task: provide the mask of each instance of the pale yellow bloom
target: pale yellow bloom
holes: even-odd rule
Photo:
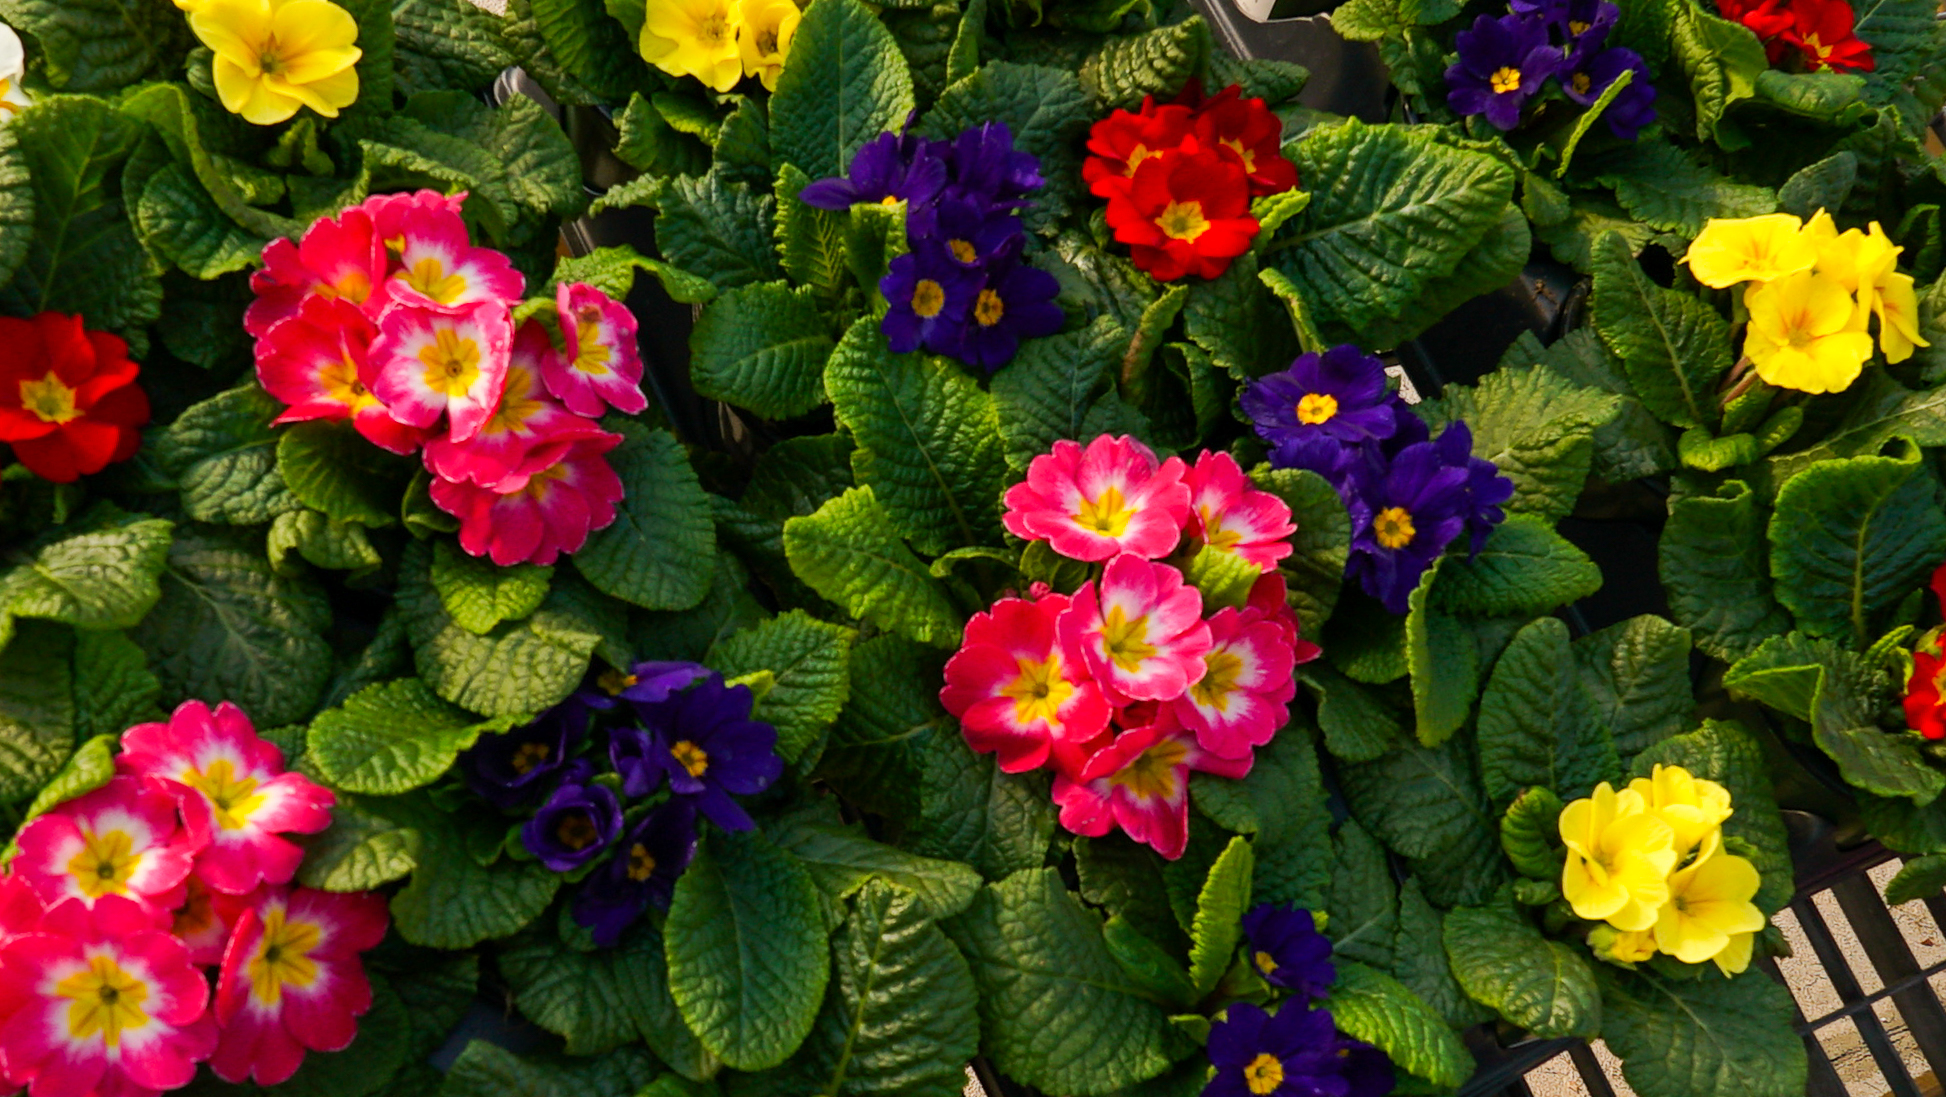
[[[1685,963],[1698,963],[1715,958],[1729,947],[1733,936],[1761,931],[1767,921],[1752,901],[1760,886],[1760,875],[1747,859],[1720,851],[1720,839],[1712,837],[1694,863],[1673,874],[1668,881],[1669,897],[1658,913],[1653,930],[1658,948]]]
[[[212,75],[223,107],[257,125],[283,123],[304,106],[333,119],[358,98],[359,80],[354,66],[363,54],[354,44],[359,28],[348,11],[327,0],[204,0],[190,13],[191,30],[215,54]]]
[[[649,0],[638,46],[644,60],[673,76],[693,76],[716,92],[729,92],[744,74],[737,38],[741,24],[738,0]]]
[[[1590,797],[1574,801],[1563,810],[1558,826],[1567,851],[1561,890],[1577,916],[1593,921],[1604,921],[1623,931],[1644,931],[1655,925],[1658,910],[1668,898],[1668,876],[1675,865],[1674,832],[1658,815],[1649,811],[1642,795],[1630,789],[1618,793],[1603,781]]]
[[[1651,778],[1636,778],[1629,787],[1643,798],[1649,809],[1669,825],[1674,835],[1673,847],[1679,859],[1698,847],[1732,814],[1731,798],[1727,789],[1715,782],[1695,777],[1681,766],[1656,764]]]
[[[1801,221],[1790,214],[1773,214],[1744,219],[1711,219],[1690,246],[1683,260],[1700,283],[1715,288],[1726,288],[1745,281],[1768,282],[1790,274],[1809,270],[1817,259],[1814,240],[1800,232]]]
[[[1761,379],[1773,385],[1812,393],[1841,392],[1855,381],[1872,352],[1872,342],[1853,298],[1835,278],[1805,271],[1747,289],[1744,302],[1750,314],[1744,349]]]
[[[1652,958],[1657,950],[1652,930],[1628,932],[1617,930],[1606,924],[1595,926],[1589,933],[1588,940],[1597,955],[1603,958],[1626,963],[1643,963]]]
[[[1747,969],[1752,958],[1755,932],[1732,934],[1728,943],[1712,960],[1724,975],[1731,976],[1739,974]]]
[[[1910,357],[1915,347],[1931,345],[1920,335],[1917,301],[1913,277],[1897,272],[1896,259],[1902,249],[1890,243],[1879,222],[1872,222],[1869,238],[1884,257],[1882,262],[1872,268],[1870,307],[1879,319],[1879,345],[1889,363],[1899,363]],[[1860,307],[1866,304],[1864,287],[1861,283]]]
[[[802,15],[793,0],[738,0],[742,27],[737,38],[743,75],[759,77],[765,88],[773,91],[786,62],[794,35]]]

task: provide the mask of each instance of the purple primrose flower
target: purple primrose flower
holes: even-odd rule
[[[696,845],[696,814],[693,802],[679,797],[658,807],[646,815],[622,837],[613,858],[586,878],[573,902],[572,915],[578,924],[591,930],[596,944],[612,948],[624,933],[651,905],[667,910],[676,880],[692,861]]]
[[[622,827],[622,812],[614,791],[603,785],[590,783],[593,767],[582,761],[570,770],[532,819],[520,827],[522,845],[552,871],[568,872],[599,856]]]
[[[1390,1061],[1374,1047],[1338,1034],[1329,1011],[1291,1000],[1274,1015],[1248,1001],[1229,1005],[1225,1018],[1211,1026],[1207,1052],[1216,1072],[1202,1092],[1205,1097],[1381,1097],[1392,1089],[1395,1079]]]
[[[1242,918],[1242,927],[1248,939],[1252,962],[1260,975],[1273,986],[1287,989],[1304,999],[1322,998],[1336,977],[1336,969],[1331,961],[1332,943],[1318,931],[1311,910],[1293,907],[1282,907],[1266,903],[1257,906]]]
[[[650,739],[638,760],[618,764],[628,795],[645,795],[666,777],[671,791],[680,797],[694,797],[700,813],[725,830],[751,830],[756,824],[731,795],[753,795],[769,787],[783,771],[783,761],[775,752],[777,733],[771,725],[750,720],[753,698],[748,686],[726,686],[719,677],[713,677],[665,701],[636,708]]]
[[[1455,36],[1459,60],[1445,72],[1449,107],[1463,115],[1484,115],[1489,123],[1504,132],[1518,126],[1523,105],[1541,90],[1546,80],[1555,74],[1565,55],[1549,41],[1546,17],[1511,13],[1498,19],[1485,15],[1478,16],[1472,28]]]
[[[1383,363],[1349,344],[1299,356],[1288,369],[1259,378],[1244,389],[1239,402],[1260,436],[1274,446],[1307,438],[1329,438],[1345,444],[1392,437],[1400,417],[1396,399],[1387,389]]]

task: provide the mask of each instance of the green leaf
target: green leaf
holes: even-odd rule
[[[1648,973],[1602,972],[1603,1040],[1622,1061],[1623,1077],[1640,1097],[1795,1097],[1805,1091],[1807,1073],[1806,1048],[1792,1027],[1792,996],[1784,985],[1758,972],[1725,980],[1710,972],[1695,980],[1666,980]]]
[[[808,1068],[820,1079],[819,1094],[852,1097],[874,1094],[955,1093],[965,1084],[965,1064],[979,1049],[978,992],[966,961],[932,919],[937,915],[909,891],[876,879],[864,885],[832,943],[833,975],[823,1008],[804,1050]]]
[[[1359,684],[1324,665],[1313,663],[1298,670],[1300,679],[1318,699],[1319,724],[1327,750],[1335,757],[1352,762],[1369,761],[1383,755],[1403,729],[1396,713]]]
[[[1242,937],[1241,919],[1251,905],[1254,858],[1250,841],[1242,836],[1232,838],[1211,869],[1198,896],[1195,916],[1191,930],[1190,975],[1197,1001],[1211,992],[1231,965]]]
[[[1252,876],[1253,901],[1319,908],[1329,885],[1331,854],[1329,831],[1331,821],[1309,729],[1296,722],[1258,749],[1250,776],[1239,781],[1200,773],[1191,778],[1191,792],[1198,810],[1227,829],[1251,835],[1255,866]]]
[[[1699,649],[1728,662],[1740,658],[1768,638],[1790,629],[1790,619],[1773,595],[1763,520],[1755,495],[1743,481],[1729,480],[1709,494],[1691,494],[1670,500],[1670,514],[1660,541],[1659,574],[1676,622],[1692,630]]]
[[[850,651],[850,678],[873,684],[873,688],[853,691],[833,727],[819,773],[850,800],[875,813],[898,819],[916,818],[920,812],[920,787],[924,757],[917,745],[935,734],[959,737],[958,726],[938,702],[938,691],[927,684],[940,679],[944,655],[893,635],[881,634],[854,644]]]
[[[1883,371],[1873,370],[1861,377],[1846,394],[1851,403],[1843,419],[1815,444],[1793,453],[1770,457],[1763,467],[1769,487],[1758,485],[1765,497],[1775,494],[1775,487],[1817,462],[1837,457],[1851,457],[1875,453],[1894,435],[1907,437],[1920,445],[1930,447],[1946,444],[1946,387],[1910,391]]]
[[[373,529],[396,524],[402,492],[411,474],[411,465],[369,443],[346,423],[315,421],[297,424],[282,431],[277,450],[277,470],[294,496],[307,506],[340,521],[355,522]]]
[[[650,430],[628,420],[616,420],[613,424],[626,440],[607,456],[626,489],[613,524],[590,534],[586,545],[573,556],[578,571],[600,591],[645,609],[678,610],[693,607],[707,595],[715,564],[715,534],[708,501],[680,444],[667,431]]]
[[[1083,136],[1099,115],[1072,69],[995,60],[948,86],[916,128],[927,137],[950,139],[967,129],[992,121],[1005,123],[1012,132],[1015,148],[1035,155],[1046,183],[1022,215],[1025,224],[1036,232],[1050,228],[1084,201],[1079,175]]]
[[[1468,995],[1495,1010],[1510,1023],[1539,1037],[1592,1036],[1602,1033],[1602,999],[1593,968],[1584,957],[1580,946],[1545,939],[1526,916],[1502,902],[1482,907],[1458,907],[1448,913],[1444,927],[1445,948],[1455,977]]]
[[[300,722],[309,716],[332,671],[331,651],[321,635],[332,619],[323,591],[313,582],[274,575],[260,550],[245,539],[212,529],[178,529],[162,576],[160,600],[129,635],[144,651],[172,700],[193,696],[209,702],[234,701],[262,728]]]
[[[1240,256],[1215,280],[1191,282],[1187,287],[1188,297],[1183,307],[1184,333],[1208,353],[1215,364],[1240,380],[1286,368],[1297,352],[1295,334],[1258,277],[1258,261],[1254,252]]]
[[[849,226],[849,212],[826,210],[810,206],[798,200],[798,195],[811,181],[797,165],[786,164],[777,172],[775,188],[778,205],[775,238],[782,266],[792,279],[807,286],[826,302],[835,301],[843,296],[849,282],[849,269],[845,253],[845,239]]]
[[[307,508],[279,515],[272,523],[266,539],[266,552],[274,571],[283,576],[300,576],[304,574],[303,565],[290,559],[291,552],[297,552],[302,560],[320,568],[350,572],[348,580],[360,580],[377,572],[384,562],[361,524],[336,521],[319,512]]]
[[[23,813],[21,819],[23,825],[54,807],[106,785],[115,775],[114,752],[120,734],[110,733],[95,736],[82,742],[36,794]],[[83,695],[77,688],[75,701],[78,709]]]
[[[503,858],[485,867],[471,853],[474,834],[502,830],[505,822],[484,812],[454,813],[441,808],[426,792],[415,792],[402,797],[366,802],[368,807],[415,836],[407,850],[417,866],[408,884],[391,899],[394,925],[405,941],[434,948],[465,949],[489,939],[509,936],[529,924],[548,907],[562,879],[539,862]]]
[[[1581,491],[1592,459],[1593,433],[1619,413],[1620,401],[1614,394],[1573,384],[1550,370],[1501,369],[1487,375],[1473,388],[1448,384],[1439,400],[1422,402],[1415,410],[1435,428],[1457,421],[1467,422],[1473,434],[1473,455],[1494,462],[1501,474],[1512,479],[1516,491],[1507,505],[1508,512],[1533,514],[1552,520],[1568,515]]]
[[[169,522],[137,514],[126,514],[104,501],[67,526],[55,527],[27,547],[23,562],[0,575],[0,609],[11,623],[13,617],[50,619],[88,630],[128,628],[140,622],[162,595],[159,583],[167,559],[173,528]]]
[[[1200,14],[1182,21],[1135,35],[1110,37],[1081,68],[1081,81],[1101,107],[1136,108],[1145,96],[1168,98],[1180,91],[1188,79],[1203,72],[1211,52],[1210,33]]]
[[[777,751],[787,762],[796,763],[807,755],[812,762],[823,750],[823,735],[845,705],[850,693],[849,658],[852,630],[818,620],[798,609],[735,633],[712,647],[704,662],[728,679],[763,670],[772,673],[775,685],[758,702],[751,718],[774,725],[778,732]]]
[[[1521,336],[1502,358],[1501,368],[1534,364],[1541,365],[1580,385],[1615,393],[1621,398],[1621,413],[1594,433],[1595,450],[1591,474],[1615,483],[1656,475],[1674,468],[1677,463],[1672,432],[1648,411],[1635,395],[1620,360],[1610,353],[1592,328],[1575,329],[1547,348],[1530,334]]]
[[[1711,218],[1740,219],[1775,212],[1778,196],[1770,188],[1735,182],[1702,165],[1670,143],[1631,144],[1600,159],[1598,181],[1615,188],[1617,200],[1638,220],[1663,230],[1694,238]]]
[[[1778,190],[1780,208],[1785,212],[1808,219],[1819,209],[1841,209],[1856,183],[1858,176],[1858,159],[1854,153],[1841,151],[1798,170]]]
[[[981,887],[981,876],[970,867],[958,862],[921,856],[869,839],[859,829],[794,816],[768,832],[780,847],[794,854],[824,891],[834,899],[847,899],[873,879],[882,880],[911,895],[921,914],[933,919],[951,917],[965,910]]]
[[[1336,606],[1350,545],[1350,519],[1341,496],[1328,480],[1309,470],[1279,470],[1260,467],[1251,473],[1253,485],[1282,499],[1289,507],[1297,530],[1291,537],[1293,552],[1278,565],[1287,582],[1287,599],[1305,634],[1317,637]]]
[[[994,401],[962,370],[944,358],[891,352],[876,320],[867,315],[854,323],[831,356],[823,379],[839,418],[859,443],[851,458],[858,483],[870,487],[895,526],[920,551],[934,556],[958,545],[998,542],[998,503],[1006,474]]]
[[[366,687],[338,707],[323,712],[312,722],[308,735],[309,753],[323,779],[333,787],[351,792],[384,795],[398,794],[433,782],[450,768],[459,752],[473,745],[481,734],[503,732],[520,722],[518,717],[504,717],[481,723],[470,714],[439,699],[420,679],[404,679]]]
[[[1847,635],[1860,645],[1867,640],[1871,615],[1899,599],[1946,553],[1946,513],[1941,509],[1937,484],[1930,476],[1914,477],[1923,460],[1921,448],[1909,442],[1897,443],[1889,455],[1858,457],[1815,464],[1782,485],[1767,531],[1771,547],[1770,572],[1777,581],[1776,597],[1794,616],[1800,629],[1813,636]]]
[[[918,817],[901,837],[901,846],[923,855],[972,863],[989,881],[1015,871],[1044,864],[1057,823],[1046,777],[1030,774],[1007,774],[999,769],[995,756],[973,753],[956,727],[934,725],[912,745],[918,773]]]
[[[1263,571],[1239,555],[1205,544],[1181,568],[1185,581],[1200,590],[1205,608],[1212,614],[1225,607],[1241,610],[1246,603],[1251,590]]]
[[[405,93],[444,88],[476,88],[488,86],[505,67],[520,63],[501,36],[504,18],[484,9],[443,0],[396,0],[393,7],[395,79]]]
[[[1481,700],[1478,729],[1481,780],[1486,793],[1496,805],[1509,803],[1524,787],[1543,786],[1570,800],[1588,795],[1599,782],[1619,780],[1621,768],[1608,727],[1597,721],[1593,699],[1576,665],[1565,624],[1556,618],[1541,618],[1521,629],[1498,662]]]
[[[1409,596],[1405,633],[1405,647],[1419,740],[1430,747],[1446,741],[1464,723],[1478,694],[1482,671],[1477,644],[1468,622],[1432,607],[1429,595],[1442,564],[1436,561]]]
[[[1582,683],[1591,697],[1596,725],[1608,729],[1619,757],[1626,760],[1649,746],[1682,731],[1694,706],[1690,678],[1691,633],[1655,615],[1641,615],[1575,640],[1572,646]]]
[[[564,257],[556,264],[551,285],[545,288],[543,295],[551,297],[553,287],[574,282],[589,284],[618,301],[627,297],[633,289],[637,273],[644,271],[653,274],[672,300],[682,303],[701,303],[713,300],[717,289],[705,279],[658,259],[643,256],[628,244],[596,248],[584,255]]]
[[[1442,562],[1432,600],[1441,608],[1454,613],[1483,616],[1542,613],[1592,595],[1601,585],[1601,571],[1582,551],[1555,532],[1547,522],[1532,516],[1515,514],[1496,528],[1477,555]]]
[[[1163,1073],[1177,1056],[1177,1041],[1163,1008],[1136,986],[1104,944],[1100,919],[1081,905],[1052,868],[1020,871],[984,889],[967,911],[944,926],[968,959],[978,988],[984,1051],[1010,1079],[1045,1090],[1082,1095],[1104,1094]]]
[[[1322,929],[1332,942],[1335,955],[1380,967],[1390,967],[1398,922],[1397,890],[1393,878],[1393,868],[1380,844],[1354,819],[1344,823],[1334,838],[1335,853],[1325,909],[1329,917]]]
[[[121,110],[152,125],[175,162],[189,169],[206,202],[215,208],[219,219],[229,221],[259,240],[279,235],[295,234],[303,223],[261,208],[284,194],[287,185],[276,176],[255,168],[239,157],[224,155],[224,149],[239,150],[244,146],[239,121],[181,84],[161,83],[139,87],[121,101]]]
[[[277,451],[282,436],[270,424],[285,406],[254,384],[227,391],[191,406],[161,432],[152,451],[156,465],[179,484],[186,516],[198,521],[254,526],[271,520],[279,514],[298,510],[303,504],[288,489],[277,467]]]
[[[301,885],[336,892],[352,892],[372,890],[409,875],[416,866],[417,832],[394,824],[391,820],[365,809],[355,797],[340,794],[333,809],[331,825],[325,831],[299,839],[307,852],[297,875]]]
[[[1696,135],[1699,140],[1712,141],[1724,148],[1737,148],[1749,142],[1734,127],[1725,125],[1725,112],[1732,103],[1753,96],[1758,76],[1770,68],[1762,44],[1748,28],[1704,11],[1697,3],[1685,2],[1677,4],[1671,45],[1675,60],[1688,79],[1695,104]]]
[[[1634,762],[1634,776],[1651,776],[1656,763],[1680,765],[1697,777],[1715,781],[1731,791],[1734,813],[1723,825],[1724,837],[1739,839],[1764,881],[1754,901],[1767,914],[1775,914],[1792,899],[1795,874],[1786,831],[1775,800],[1762,746],[1738,722],[1706,720],[1700,730],[1669,738],[1643,752]]]
[[[438,1091],[440,1097],[636,1097],[643,1094],[664,1097],[650,1082],[658,1073],[654,1057],[639,1049],[625,1048],[598,1058],[561,1057],[553,1059],[527,1059],[487,1041],[476,1039],[467,1043]]]
[[[834,346],[822,308],[811,287],[770,281],[733,288],[705,308],[691,335],[693,381],[701,395],[743,407],[770,419],[792,418],[806,413],[825,401],[825,366]]]
[[[643,82],[632,36],[608,16],[600,0],[531,0],[531,11],[540,34],[553,58],[565,71],[604,99],[622,99]]]
[[[1939,895],[1946,886],[1946,854],[1930,854],[1906,860],[1897,874],[1885,885],[1885,898],[1887,903],[1894,906]]]
[[[1633,84],[1635,71],[1629,70],[1624,74],[1617,75],[1576,121],[1560,150],[1560,164],[1553,174],[1556,180],[1566,176],[1581,141],[1617,98]],[[1556,196],[1555,201],[1563,202],[1564,198],[1556,188],[1543,184],[1546,192]],[[1530,202],[1537,189],[1531,181],[1527,184],[1527,197]]]
[[[1089,413],[1104,402],[1119,400],[1112,390],[1115,368],[1129,343],[1129,334],[1112,317],[1098,316],[1087,328],[1023,342],[1014,360],[991,380],[992,399],[1008,469],[1024,472],[1034,457],[1049,452],[1056,440],[1081,440]]]
[[[0,655],[0,801],[17,802],[38,797],[43,785],[55,778],[76,748],[75,703],[70,659],[73,643],[70,633],[53,625],[34,623],[24,627]]]
[[[755,1072],[787,1060],[813,1027],[830,972],[817,889],[806,869],[761,834],[711,831],[698,847],[695,859],[678,881],[665,929],[671,991],[684,1020],[711,1052],[736,1069]]]
[[[1392,849],[1409,858],[1430,859],[1452,849],[1498,846],[1498,816],[1490,811],[1472,766],[1470,745],[1462,738],[1431,750],[1409,741],[1402,742],[1390,753],[1375,761],[1339,766],[1340,784],[1355,817]],[[1487,865],[1476,865],[1473,870],[1484,878],[1493,875]]]
[[[663,192],[655,230],[658,247],[676,267],[705,278],[721,291],[754,282],[772,282],[784,276],[771,243],[774,197],[756,193],[747,184],[728,181],[715,171],[699,178],[676,177]]]
[[[1471,1075],[1475,1066],[1471,1055],[1442,1017],[1414,993],[1390,976],[1354,961],[1338,963],[1338,977],[1331,990],[1328,1007],[1340,1031],[1374,1045],[1398,1067],[1443,1089],[1457,1088]]]
[[[643,1038],[655,1023],[654,996],[665,982],[663,943],[658,935],[648,932],[629,933],[613,948],[585,952],[561,941],[550,926],[538,926],[498,951],[495,958],[522,1014],[541,1027],[565,1038],[565,1050],[572,1055],[599,1055]]]
[[[784,527],[784,544],[793,572],[817,592],[844,607],[852,615],[918,641],[944,647],[957,646],[962,620],[939,581],[932,578],[926,566],[891,533],[892,520],[869,486],[853,488],[824,504],[813,515],[788,519]]]
[[[894,38],[881,22],[859,0],[836,0],[805,13],[791,44],[791,58],[770,101],[771,144],[778,161],[794,164],[812,179],[844,175],[856,150],[883,132],[898,129],[914,106],[912,79]]]
[[[1517,280],[1533,249],[1534,238],[1526,216],[1517,206],[1511,204],[1501,211],[1498,219],[1476,245],[1456,264],[1453,273],[1424,287],[1420,297],[1396,319],[1374,321],[1360,342],[1375,346],[1396,346],[1419,336],[1439,318],[1448,315],[1476,297],[1504,289]]]
[[[1695,296],[1657,286],[1640,270],[1619,233],[1605,235],[1595,247],[1594,326],[1607,344],[1625,364],[1634,389],[1648,409],[1666,422],[1679,427],[1710,427],[1718,420],[1715,383],[1731,362],[1729,328],[1715,311]]]
[[[1501,845],[1511,863],[1522,875],[1534,880],[1558,882],[1564,866],[1564,852],[1558,837],[1558,820],[1563,808],[1561,798],[1548,788],[1536,785],[1523,791],[1508,808],[1500,823]]]
[[[70,91],[114,90],[139,80],[165,58],[169,50],[181,48],[183,27],[169,25],[172,12],[162,13],[114,0],[10,0],[0,8],[8,24],[32,35],[50,84]]]
[[[485,559],[467,555],[452,542],[441,540],[433,542],[430,579],[447,614],[460,626],[478,635],[486,635],[503,621],[519,621],[531,615],[542,604],[549,590],[554,568],[525,564],[502,568]]]
[[[140,187],[128,203],[128,214],[139,237],[146,246],[193,278],[213,279],[232,272],[248,269],[258,261],[266,240],[241,228],[219,208],[187,166],[170,160],[167,153],[155,146],[160,168],[147,175],[145,184],[125,172],[125,186]]]

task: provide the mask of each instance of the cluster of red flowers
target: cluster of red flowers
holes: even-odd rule
[[[1903,706],[1909,727],[1930,740],[1946,739],[1946,699],[1941,696],[1946,684],[1946,652],[1942,652],[1939,629],[1925,635],[1913,653]],[[1930,588],[1939,600],[1942,616],[1946,616],[1946,563],[1931,576]]]
[[[256,297],[244,325],[255,338],[257,374],[266,391],[292,407],[276,421],[347,420],[370,442],[397,454],[423,453],[433,502],[460,521],[460,546],[503,566],[526,562],[549,565],[613,521],[624,487],[604,456],[622,440],[596,422],[609,406],[630,414],[646,408],[634,318],[624,306],[584,283],[561,284],[553,313],[565,351],[539,318],[512,323],[526,285],[503,252],[471,245],[458,196],[424,192],[379,196],[311,226],[300,243],[277,239],[264,252],[266,267],[251,278]]]
[[[385,900],[373,893],[340,894],[289,886],[304,853],[285,834],[318,832],[330,825],[334,794],[284,767],[280,749],[260,738],[240,709],[190,701],[164,722],[127,729],[112,780],[35,818],[17,835],[18,854],[0,883],[0,1075],[9,1087],[30,1087],[35,1097],[143,1097],[187,1085],[203,1060],[225,1081],[272,1085],[290,1078],[310,1051],[341,1050],[352,1041],[373,996],[359,954],[376,946],[388,930]]]
[[[1250,199],[1291,189],[1298,184],[1296,168],[1280,152],[1282,124],[1260,99],[1242,99],[1236,84],[1205,100],[1199,82],[1192,81],[1174,101],[1159,105],[1149,96],[1137,113],[1118,110],[1092,127],[1083,173],[1092,193],[1107,200],[1107,220],[1118,241],[1130,245],[1133,263],[1160,281],[1172,281],[1193,273],[1207,279],[1222,275],[1234,257],[1248,250],[1260,227],[1250,213]]]
[[[1856,36],[1853,8],[1844,0],[1717,0],[1720,14],[1751,29],[1763,41],[1771,64],[1778,65],[1795,51],[1806,71],[1869,72],[1876,67],[1869,44]]]
[[[44,480],[67,483],[134,456],[150,412],[147,396],[135,382],[141,368],[129,359],[127,343],[115,335],[84,330],[82,317],[45,312],[30,319],[0,317],[0,440],[11,444],[19,461]]]
[[[1205,451],[1193,467],[1172,456],[1164,462],[1132,438],[1103,435],[1087,445],[1058,441],[1006,495],[1006,528],[1069,559],[1105,565],[1070,596],[1037,584],[1027,598],[1006,597],[968,623],[960,651],[947,664],[941,698],[974,750],[997,753],[1001,770],[1014,773],[1050,766],[1062,824],[1075,833],[1099,838],[1116,826],[1171,859],[1181,856],[1187,842],[1187,789],[1191,770],[1240,779],[1250,771],[1256,749],[1288,723],[1295,664],[1317,657],[1318,647],[1300,639],[1277,563],[1291,552],[1291,511],[1278,497],[1254,488],[1230,455]],[[1213,607],[1178,567],[1207,551],[1229,554],[1260,573],[1241,604]]]

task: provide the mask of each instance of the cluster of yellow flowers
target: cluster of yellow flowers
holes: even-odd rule
[[[1919,334],[1917,301],[1912,277],[1897,272],[1896,261],[1903,248],[1893,244],[1876,221],[1867,230],[1838,231],[1830,215],[1821,208],[1807,223],[1787,213],[1732,220],[1712,219],[1691,245],[1684,260],[1700,283],[1718,289],[1749,282],[1743,298],[1750,317],[1743,349],[1761,379],[1773,385],[1814,393],[1844,391],[1858,376],[1873,350],[1867,324],[1876,315],[1879,345],[1889,363],[1908,359],[1916,346],[1931,345]]]
[[[729,92],[743,76],[758,76],[766,89],[774,91],[800,19],[800,10],[791,0],[650,0],[638,47],[644,59],[672,76],[693,76],[717,92]]]
[[[1723,851],[1721,825],[1732,813],[1730,793],[1720,784],[1695,777],[1681,767],[1657,765],[1650,779],[1637,779],[1619,793],[1604,781],[1590,797],[1574,801],[1563,810],[1558,826],[1567,851],[1561,891],[1577,916],[1603,924],[1590,934],[1590,942],[1601,954],[1626,962],[1644,962],[1660,951],[1688,964],[1712,960],[1726,974],[1737,974],[1749,966],[1754,936],[1767,922],[1752,900],[1760,887],[1760,876],[1748,859]]]
[[[355,66],[363,52],[354,45],[358,35],[357,21],[346,10],[329,0],[174,0],[188,15],[192,31],[214,53],[213,78],[222,106],[254,124],[271,125],[288,120],[305,106],[330,119],[356,101],[360,86]]]

